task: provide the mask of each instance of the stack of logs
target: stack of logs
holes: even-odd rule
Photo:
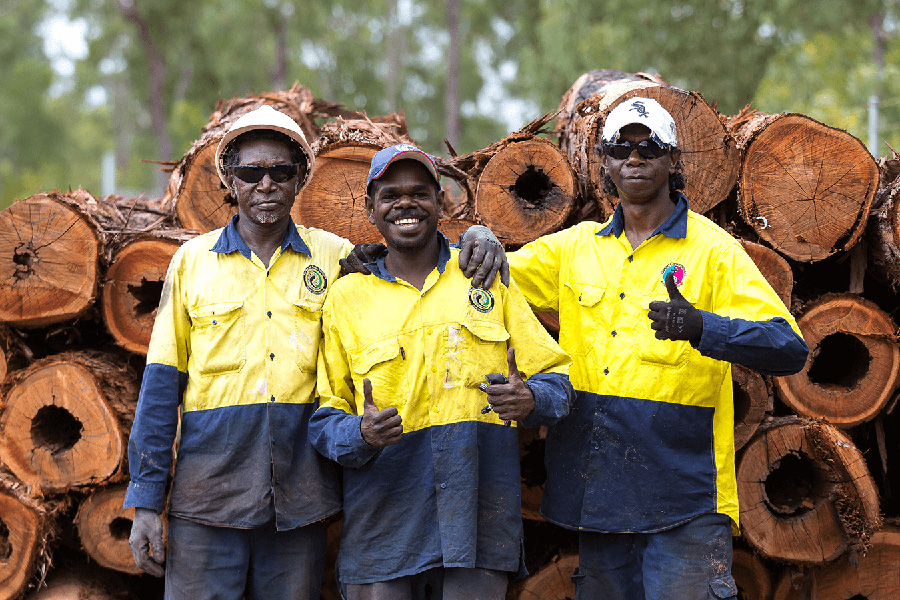
[[[744,600],[863,598],[875,600],[900,597],[900,528],[900,478],[892,473],[900,456],[900,423],[894,411],[900,374],[900,344],[891,314],[900,306],[900,201],[900,155],[875,161],[856,138],[799,114],[764,115],[746,109],[733,117],[720,114],[698,93],[673,88],[657,76],[600,70],[583,75],[564,96],[558,109],[478,152],[438,160],[438,170],[450,184],[440,230],[453,239],[473,222],[490,226],[510,249],[583,220],[605,220],[618,200],[605,192],[595,149],[605,116],[622,100],[635,96],[655,97],[676,118],[690,205],[739,238],[764,275],[796,316],[811,351],[804,371],[792,377],[769,378],[736,366],[733,371],[742,535],[736,539],[734,574]],[[37,584],[32,598],[119,597],[160,598],[160,582],[137,574],[126,542],[132,513],[121,508],[127,474],[125,449],[150,333],[168,261],[179,245],[192,236],[223,226],[236,211],[236,202],[216,177],[212,156],[218,139],[239,116],[265,103],[291,114],[313,142],[318,166],[291,213],[296,222],[326,229],[356,242],[381,241],[364,210],[365,182],[369,159],[379,149],[409,139],[403,115],[374,118],[314,98],[297,84],[289,90],[219,102],[197,142],[173,168],[167,192],[162,199],[95,198],[85,191],[34,194],[0,213],[0,337],[0,600],[19,597]],[[510,588],[510,599],[563,599],[574,594],[568,577],[577,563],[575,535],[543,522],[537,512],[543,480],[543,431],[521,428],[520,433],[527,563],[532,576]],[[337,598],[331,575],[326,573],[325,598]],[[549,330],[559,329],[555,314],[540,314]]]

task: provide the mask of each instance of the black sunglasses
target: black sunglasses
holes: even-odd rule
[[[639,157],[646,159],[653,159],[658,158],[667,153],[671,148],[667,145],[661,145],[652,140],[644,140],[639,142],[605,143],[601,145],[601,151],[615,159],[620,160],[627,159],[633,151],[637,150]]]
[[[237,165],[230,168],[231,172],[239,179],[247,183],[259,183],[267,172],[271,180],[277,183],[283,183],[288,181],[298,174],[298,168],[301,163],[287,163],[268,166],[258,165]]]

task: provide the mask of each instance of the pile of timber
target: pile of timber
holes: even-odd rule
[[[900,421],[897,411],[900,351],[893,314],[900,308],[900,177],[900,155],[874,160],[858,139],[798,114],[765,115],[749,110],[723,116],[697,92],[676,89],[657,76],[600,70],[583,75],[563,97],[559,108],[479,151],[437,159],[449,193],[440,227],[452,240],[474,223],[490,226],[510,249],[583,220],[603,220],[613,212],[617,199],[604,191],[596,149],[605,116],[622,100],[638,95],[654,97],[672,113],[677,123],[690,205],[735,235],[796,318],[812,352],[798,375],[774,379],[737,366],[733,370],[737,480],[742,513],[733,571],[744,600],[800,598],[895,598],[900,590],[900,487]],[[169,259],[184,240],[224,225],[237,207],[214,173],[212,155],[220,137],[240,115],[267,103],[294,117],[310,139],[318,164],[310,183],[298,196],[292,214],[297,223],[326,229],[356,242],[381,241],[365,212],[365,181],[371,155],[388,145],[411,141],[403,114],[373,118],[315,98],[297,84],[289,90],[220,101],[191,149],[174,165],[166,194],[160,199],[96,198],[86,191],[37,193],[0,212],[0,301],[0,598],[162,597],[160,582],[137,572],[126,543],[133,513],[121,508],[127,476],[125,449],[153,321]],[[570,574],[577,563],[577,536],[543,521],[538,511],[544,478],[544,430],[521,428],[522,510],[526,525],[526,561],[532,576],[510,587],[509,598],[550,599],[573,597]],[[559,331],[557,314],[537,315],[551,332]],[[329,565],[334,563],[338,522],[329,534]],[[323,597],[337,598],[332,576],[326,574]]]

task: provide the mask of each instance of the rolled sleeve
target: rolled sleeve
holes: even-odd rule
[[[525,427],[551,426],[567,416],[576,395],[567,375],[560,373],[538,373],[530,378],[525,383],[531,390],[534,396],[535,407],[531,414],[520,422]]]

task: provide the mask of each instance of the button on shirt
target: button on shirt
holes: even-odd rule
[[[606,224],[585,222],[539,239],[508,255],[512,274],[529,303],[536,309],[560,313],[560,345],[573,359],[569,376],[578,396],[568,417],[550,430],[546,447],[548,478],[542,499],[542,514],[562,526],[605,532],[652,532],[666,529],[708,512],[720,512],[738,522],[733,439],[734,419],[730,362],[739,363],[766,374],[787,375],[802,369],[808,351],[794,319],[737,241],[709,220],[689,210],[685,196],[679,195],[673,214],[643,244],[633,249],[625,235],[621,205]],[[669,300],[662,273],[675,268],[683,296],[702,312],[703,334],[696,348],[687,341],[657,340],[647,314],[652,300]]]
[[[224,228],[198,237],[181,246],[170,263],[151,340],[129,447],[130,483],[124,504],[162,511],[180,408],[181,434],[169,505],[169,514],[210,525],[246,528],[263,525],[274,518],[278,529],[289,529],[313,522],[340,511],[340,492],[335,469],[308,444],[307,423],[316,406],[316,364],[321,334],[321,306],[339,272],[338,260],[348,255],[351,243],[322,230],[301,228],[291,223],[281,245],[271,257],[268,269],[237,234],[236,217]]]
[[[551,424],[567,413],[572,391],[566,375],[569,359],[538,322],[513,283],[508,289],[497,281],[489,290],[474,289],[458,267],[458,250],[451,250],[441,235],[442,248],[438,267],[428,275],[422,290],[390,276],[382,259],[369,266],[375,277],[351,274],[336,282],[323,309],[324,341],[319,379],[320,407],[310,421],[310,438],[320,452],[344,465],[344,519],[338,564],[342,582],[356,584],[387,580],[441,566],[518,571],[521,565],[522,536],[518,439],[515,426],[505,427],[495,412],[481,413],[488,396],[477,387],[489,372],[508,373],[506,348],[515,347],[517,363],[535,397],[535,410],[523,423],[527,425]],[[364,378],[371,380],[373,400],[381,410],[394,405],[403,419],[403,433],[398,443],[379,450],[367,444],[360,434]]]

